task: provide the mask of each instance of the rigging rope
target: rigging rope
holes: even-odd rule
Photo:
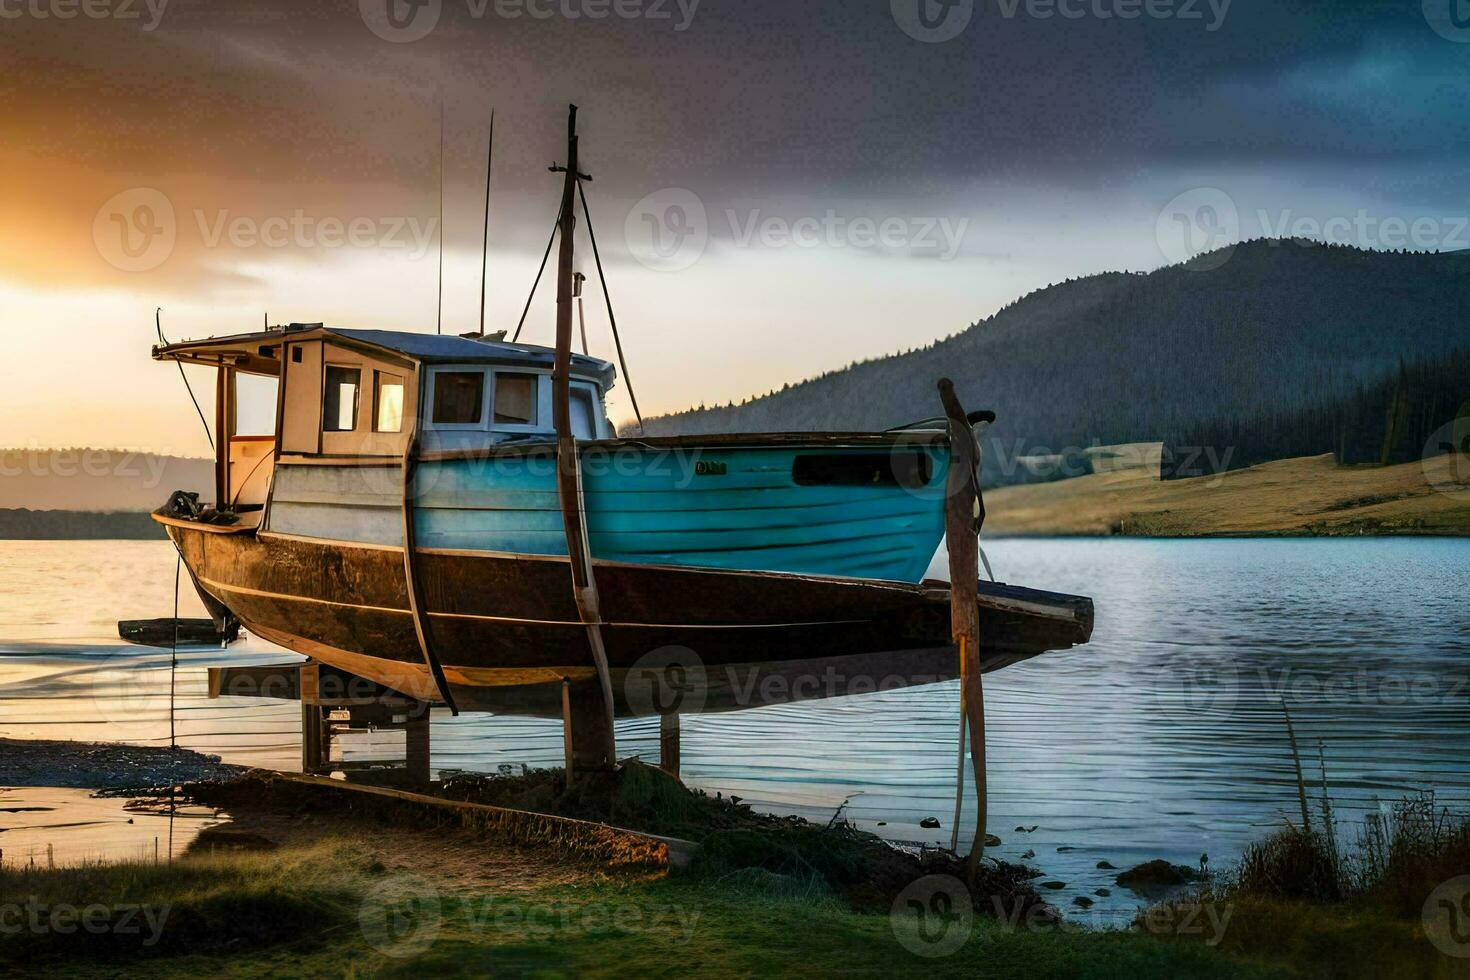
[[[178,646],[180,625],[179,616],[179,594],[182,559],[181,552],[177,552],[174,591],[173,641],[172,645],[171,660],[169,713],[170,731],[170,749],[177,749],[175,718],[175,699]]]
[[[620,367],[639,426],[640,436],[644,430],[644,424],[634,392],[630,375],[628,371],[612,306],[608,287],[601,262],[582,180],[578,179],[577,185],[597,270],[604,294],[608,314]]]
[[[559,210],[542,260],[515,332],[511,339],[512,344],[517,341],[521,333],[535,293],[543,274],[554,242],[559,228],[561,215]]]
[[[212,453],[215,449],[210,427],[188,381],[181,361],[176,360],[175,362],[187,390],[205,430]],[[161,331],[161,307],[155,309],[155,324],[158,337],[161,344],[166,347],[170,345]]]

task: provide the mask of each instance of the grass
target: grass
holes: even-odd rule
[[[358,896],[337,870],[351,848],[344,843],[334,848],[319,848],[280,854],[201,855],[171,864],[94,864],[64,869],[6,868],[0,871],[0,963],[14,966],[70,963],[76,958],[105,960],[170,957],[208,949],[252,950],[297,940],[304,921],[327,927],[346,925]]]
[[[1402,799],[1384,813],[1370,814],[1347,847],[1339,839],[1324,774],[1319,816],[1313,821],[1303,791],[1301,795],[1302,826],[1288,825],[1248,847],[1233,874],[1203,890],[1146,911],[1139,919],[1156,935],[1210,941],[1225,953],[1246,960],[1288,962],[1304,976],[1368,976],[1390,978],[1470,978],[1470,943],[1461,936],[1470,926],[1470,897],[1458,890],[1459,907],[1448,911],[1451,937],[1438,936],[1439,946],[1426,934],[1430,923],[1438,924],[1439,910],[1427,904],[1440,887],[1463,877],[1470,886],[1470,817],[1438,806],[1432,793]],[[1202,909],[1226,924],[1218,930],[1184,929],[1183,923],[1199,923]],[[1292,745],[1300,776],[1300,761],[1293,736]]]
[[[0,974],[64,972],[69,976],[114,975],[123,969],[159,978],[225,973],[234,976],[422,977],[427,975],[590,976],[745,976],[775,974],[883,976],[921,972],[931,976],[1006,977],[1167,975],[1181,977],[1258,976],[1268,972],[1201,947],[1165,942],[1138,933],[1089,933],[1062,928],[1012,929],[990,919],[976,919],[966,941],[951,955],[929,960],[901,946],[887,915],[855,913],[826,892],[774,893],[760,877],[747,874],[644,880],[603,878],[527,891],[447,884],[382,868],[361,839],[344,838],[267,853],[189,857],[163,867],[118,866],[0,874],[0,902],[26,895],[48,905],[151,902],[171,909],[161,940],[146,948],[137,943],[30,934],[0,936]]]
[[[1470,535],[1470,489],[1457,482],[1454,460],[1449,456],[1385,467],[1339,466],[1329,455],[1275,461],[1212,476],[1163,481],[1141,478],[1127,471],[986,491],[988,535],[1112,535],[1183,537],[1231,535]]]

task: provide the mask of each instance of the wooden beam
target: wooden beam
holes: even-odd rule
[[[968,861],[968,872],[973,885],[986,842],[988,801],[983,687],[978,655],[980,632],[978,597],[978,530],[984,514],[978,487],[978,451],[968,418],[956,395],[951,381],[946,378],[937,383],[949,425],[950,460],[946,491],[946,532],[951,588],[951,631],[958,652],[963,705],[968,727],[977,799],[975,838]]]
[[[423,386],[418,368],[414,372],[415,389],[419,394],[412,418],[408,421],[409,435],[402,459],[402,512],[404,573],[408,605],[420,651],[435,681],[439,696],[455,716],[459,712],[448,682],[434,649],[432,627],[422,600],[422,592],[417,563],[415,516],[415,473],[418,442],[418,417],[421,413]]]

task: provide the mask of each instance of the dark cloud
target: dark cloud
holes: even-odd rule
[[[435,205],[438,93],[446,104],[451,214],[471,212],[481,178],[483,133],[491,105],[499,113],[496,218],[507,241],[536,251],[557,192],[544,167],[559,155],[565,103],[581,103],[588,166],[613,223],[644,193],[665,186],[691,187],[715,208],[736,201],[863,199],[897,210],[956,193],[968,183],[1082,187],[1143,180],[1186,166],[1264,172],[1288,166],[1330,183],[1369,163],[1374,184],[1428,201],[1450,201],[1463,184],[1457,151],[1470,135],[1470,44],[1454,44],[1430,29],[1417,3],[1284,2],[1272,0],[1059,0],[1082,17],[1034,16],[1054,0],[976,0],[970,24],[952,41],[926,44],[901,30],[888,0],[860,3],[747,0],[443,0],[435,28],[420,40],[393,44],[370,31],[357,0],[320,3],[272,0],[242,4],[171,0],[151,31],[139,20],[20,16],[0,24],[0,80],[9,95],[0,175],[13,196],[10,226],[60,214],[84,232],[98,203],[132,183],[164,187],[185,208],[249,208],[276,213],[298,205],[354,213],[432,215]],[[568,6],[585,16],[532,18],[525,2]],[[36,254],[63,253],[75,243],[58,230]],[[1121,19],[1124,9],[1170,11],[1171,16]]]

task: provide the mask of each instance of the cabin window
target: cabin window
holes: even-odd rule
[[[595,439],[597,434],[595,402],[591,392],[584,388],[574,387],[570,393],[571,422],[573,438],[584,439]]]
[[[325,385],[323,409],[323,429],[330,432],[353,431],[356,427],[361,371],[357,368],[327,366],[325,374]]]
[[[235,396],[233,401],[235,412],[231,433],[236,436],[275,436],[278,381],[276,377],[246,374],[239,371],[235,377]]]
[[[403,377],[382,372],[375,372],[376,380],[374,410],[374,431],[388,433],[396,433],[402,430],[404,394],[405,389]]]
[[[847,453],[797,456],[793,463],[792,481],[800,486],[898,486],[915,489],[928,485],[933,473],[933,463],[929,454],[915,451],[897,451],[890,453]]]
[[[484,390],[484,372],[439,372],[434,375],[434,394],[432,419],[435,424],[477,424],[481,422]]]
[[[535,425],[537,420],[538,376],[529,374],[497,373],[495,381],[493,421],[497,424]]]

